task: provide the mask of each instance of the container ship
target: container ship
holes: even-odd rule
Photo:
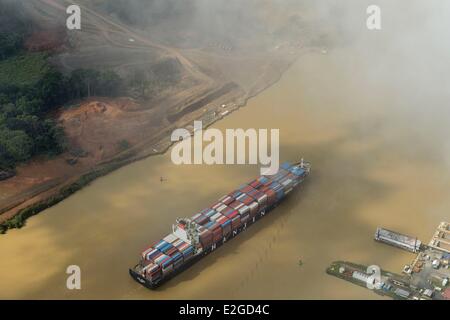
[[[283,163],[275,175],[263,175],[247,184],[242,185],[236,190],[226,195],[209,207],[197,213],[190,218],[178,218],[172,228],[172,232],[142,252],[139,263],[128,271],[132,278],[149,289],[155,289],[174,276],[193,264],[245,230],[250,226],[268,213],[282,201],[293,190],[300,185],[309,174],[311,169],[310,163],[306,162],[302,159],[299,163]]]

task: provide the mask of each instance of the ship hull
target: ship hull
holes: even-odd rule
[[[282,198],[278,203],[276,203],[262,211],[255,216],[254,220],[251,220],[244,225],[233,233],[224,241],[224,239],[215,243],[215,249],[209,249],[195,256],[185,263],[181,265],[176,269],[169,274],[164,276],[161,280],[156,283],[149,280],[140,275],[139,273],[132,269],[129,269],[129,273],[132,278],[137,282],[147,288],[152,290],[156,289],[168,281],[187,269],[206,256],[215,251],[223,245],[236,237],[241,233],[247,230],[251,226],[266,215],[268,214],[286,198]]]

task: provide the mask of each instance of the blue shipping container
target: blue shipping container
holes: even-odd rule
[[[155,246],[156,249],[161,250],[161,248],[162,248],[168,244],[166,241],[162,240]]]
[[[293,166],[289,163],[287,161],[285,164],[284,162],[281,166],[282,169],[288,170]]]

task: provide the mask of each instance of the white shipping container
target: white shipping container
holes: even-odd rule
[[[227,195],[223,197],[219,200],[219,201],[223,203],[224,203],[230,200],[231,198],[231,197]]]
[[[151,263],[149,264],[143,268],[144,273],[145,272],[148,271],[149,273],[159,268],[158,267],[156,264]]]
[[[205,234],[209,233],[209,230],[205,228],[203,229],[205,230],[200,231],[199,234],[201,236]]]
[[[153,247],[151,247],[147,249],[143,252],[142,253],[143,257],[144,256],[151,252],[155,250]]]
[[[183,245],[178,248],[177,249],[181,252],[182,252],[187,249],[190,245],[186,244]]]
[[[162,239],[168,243],[172,243],[177,240],[180,239],[172,233],[173,234],[170,234],[164,238]]]
[[[238,210],[241,215],[248,213],[250,209],[248,206],[244,205],[243,204],[242,208],[241,208]]]
[[[267,199],[268,197],[265,193],[264,195],[260,197],[257,199],[259,204],[263,204],[267,202]]]
[[[220,212],[221,212],[228,207],[224,204],[223,204],[219,207],[218,207],[217,211]]]
[[[143,254],[143,258],[147,259],[145,260],[151,260],[148,258],[156,252],[154,251],[158,251],[159,250],[155,249],[154,250],[147,252]]]
[[[239,201],[247,196],[245,195],[247,194],[242,193],[244,194],[241,194],[238,198],[237,196],[236,200],[240,200]]]
[[[184,243],[184,241],[180,239],[176,240],[172,245],[176,246],[175,247],[179,246],[179,245]]]
[[[215,214],[215,215],[211,217],[211,221],[212,220],[216,221],[221,217],[223,216],[219,213]]]
[[[243,203],[239,203],[239,205],[235,207],[235,210],[238,210],[244,206],[244,204]]]

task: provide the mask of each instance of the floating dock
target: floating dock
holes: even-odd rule
[[[375,240],[381,242],[418,254],[412,264],[404,266],[402,275],[400,275],[385,271],[375,265],[369,267],[348,262],[339,261],[335,262],[327,269],[327,273],[336,277],[369,289],[380,295],[388,296],[394,299],[417,300],[450,300],[450,223],[446,222],[441,222],[435,232],[429,244],[422,245],[420,241],[415,238],[384,229],[378,228],[375,234]],[[373,273],[377,268],[381,272]]]
[[[422,244],[421,241],[416,238],[401,234],[396,232],[381,228],[377,228],[375,235],[375,240],[381,242],[409,251],[415,253],[419,252]]]

